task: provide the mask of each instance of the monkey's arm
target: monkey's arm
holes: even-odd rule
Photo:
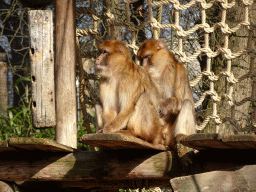
[[[132,93],[122,93],[127,95],[134,93],[132,96],[128,97],[128,99],[124,101],[120,101],[121,109],[119,114],[108,124],[103,128],[103,132],[106,133],[113,133],[123,129],[127,126],[128,121],[132,114],[135,108],[135,106],[142,93],[144,92],[144,89],[139,83],[136,89],[136,86],[135,88],[133,83],[129,83],[128,85],[133,85],[131,86],[126,86],[128,87],[124,88]],[[136,91],[134,92],[133,90],[135,89]]]
[[[170,76],[169,83],[168,87],[172,87],[171,92],[172,90],[172,96],[164,100],[160,105],[160,107],[159,112],[162,117],[168,117],[171,115],[178,115],[181,109],[182,109],[183,101],[186,99],[191,99],[190,93],[187,91],[191,92],[187,75],[184,67],[179,63],[177,63],[176,67],[175,76]]]
[[[97,130],[97,132],[103,128],[103,109],[101,104],[96,104],[95,107],[97,122],[97,127],[96,125],[97,129],[96,132]]]
[[[96,107],[97,111],[98,118],[99,128],[102,128],[107,125],[116,117],[118,112],[117,105],[117,94],[116,96],[117,82],[115,81],[111,81],[111,83],[106,82],[102,81],[99,85],[99,92],[100,98],[102,105]]]

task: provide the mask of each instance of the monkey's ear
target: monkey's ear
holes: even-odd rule
[[[162,49],[167,48],[164,42],[163,42],[159,40],[157,40],[157,45],[159,49]]]

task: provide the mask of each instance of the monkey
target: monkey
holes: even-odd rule
[[[114,40],[108,40],[99,46],[100,55],[96,58],[95,63],[96,72],[100,75],[99,86],[99,95],[101,103],[101,108],[99,111],[99,129],[102,129],[101,133],[121,133],[137,137],[154,144],[162,144],[162,132],[163,126],[159,117],[156,107],[158,104],[158,92],[145,69],[136,64],[132,61],[130,53],[127,47],[122,42]]]
[[[196,124],[194,102],[192,92],[190,87],[189,82],[188,76],[184,67],[181,63],[177,61],[167,48],[167,47],[162,41],[158,40],[147,40],[141,44],[138,53],[138,57],[140,60],[140,65],[147,70],[154,84],[161,96],[158,107],[157,108],[159,117],[164,121],[165,125],[163,131],[164,145],[168,146],[171,148],[175,148],[176,144],[180,142],[181,137],[189,135],[196,133]]]

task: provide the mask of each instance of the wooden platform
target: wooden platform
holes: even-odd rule
[[[73,149],[69,147],[59,144],[54,141],[43,138],[33,138],[21,137],[19,138],[11,138],[6,141],[0,141],[0,152],[7,151],[11,151],[30,150],[36,150],[50,152],[73,152]]]
[[[186,137],[181,140],[181,143],[186,146],[199,150],[206,149],[256,149],[256,136],[254,135],[225,135],[227,136],[220,135],[216,133],[209,133],[201,134],[197,133]]]
[[[133,149],[131,148],[140,149],[146,149],[163,150],[167,150],[166,146],[160,145],[154,145],[143,140],[132,136],[128,136],[123,134],[105,134],[102,133],[98,134],[87,134],[80,137],[79,141],[85,144],[90,145],[97,147],[111,149]]]
[[[198,133],[182,138],[181,140],[181,144],[198,150],[209,149],[256,149],[256,135],[220,135],[216,133],[204,133],[202,134]],[[109,149],[129,149],[133,148],[140,149],[148,149],[163,150],[167,150],[167,147],[160,145],[154,145],[143,140],[138,138],[121,134],[87,134],[80,137],[80,142],[102,148]]]

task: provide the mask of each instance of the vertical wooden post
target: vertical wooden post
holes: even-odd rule
[[[29,30],[31,41],[30,57],[31,59],[31,73],[32,95],[32,103],[33,125],[38,128],[53,127],[56,125],[55,106],[55,98],[54,75],[54,66],[53,43],[53,20],[52,11],[48,10],[33,10],[28,12],[29,18]]]
[[[66,145],[75,148],[77,147],[77,117],[76,93],[75,76],[76,78],[75,69],[76,65],[75,28],[75,0],[57,0],[56,3],[56,52],[55,75],[56,79],[55,83],[56,91],[56,140],[58,143]]]
[[[7,109],[6,107],[8,104],[8,97],[7,80],[7,70],[8,70],[6,62],[6,53],[0,53],[0,115],[2,115],[6,116],[7,114]],[[4,106],[5,104],[6,106]]]

